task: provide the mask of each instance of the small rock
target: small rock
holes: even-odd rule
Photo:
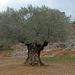
[[[45,46],[44,48],[44,52],[45,51],[50,49],[50,46]]]
[[[72,48],[66,47],[68,48],[63,49],[63,51],[70,50]]]
[[[59,43],[53,43],[53,45],[51,45],[55,48],[53,49],[59,49],[60,48]]]
[[[50,55],[46,55],[43,57],[47,57],[51,58],[57,56],[54,54]]]

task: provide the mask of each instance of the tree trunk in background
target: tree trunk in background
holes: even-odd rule
[[[41,62],[40,57],[40,51],[42,50],[42,46],[35,43],[36,44],[27,44],[28,50],[28,57],[25,63],[26,66],[40,66],[45,65]]]

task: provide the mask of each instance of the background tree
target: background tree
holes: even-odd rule
[[[72,23],[75,24],[75,21]]]
[[[23,7],[21,7],[21,9],[17,11],[11,8],[7,8],[7,10],[1,13],[0,14],[0,38],[1,40],[0,44],[6,46],[11,45],[18,42],[25,43],[26,46],[27,44],[28,50],[28,57],[25,63],[25,65],[31,66],[30,65],[34,66],[35,65],[39,65],[39,66],[43,65],[43,64],[40,59],[40,51],[43,50],[44,46],[48,46],[46,45],[50,42],[53,42],[64,41],[69,38],[68,37],[70,32],[70,17],[66,17],[64,12],[60,12],[60,11],[55,9],[51,9],[45,6],[40,7],[36,6],[38,7],[34,7],[31,5],[30,4],[27,8]]]

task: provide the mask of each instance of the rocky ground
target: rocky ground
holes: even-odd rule
[[[47,45],[49,46],[45,46],[43,51],[54,50],[62,48],[62,51],[71,50],[75,51],[75,41],[71,39],[71,40],[64,42],[66,43],[61,42],[50,44]],[[22,58],[28,57],[27,56],[28,51],[27,46],[23,45],[25,44],[20,43],[16,45],[14,45],[10,48],[12,48],[16,50],[11,53],[11,57],[15,57]],[[53,57],[57,55],[53,55],[53,54],[50,56],[48,57]],[[46,55],[45,54],[45,56],[46,56]]]

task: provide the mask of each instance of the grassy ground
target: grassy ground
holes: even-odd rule
[[[68,51],[61,52],[61,53],[56,55],[55,57],[50,58],[46,57],[48,58],[44,57],[42,59],[42,61],[46,63],[53,63],[66,64],[70,64],[74,63],[75,65],[75,51],[68,50]]]

